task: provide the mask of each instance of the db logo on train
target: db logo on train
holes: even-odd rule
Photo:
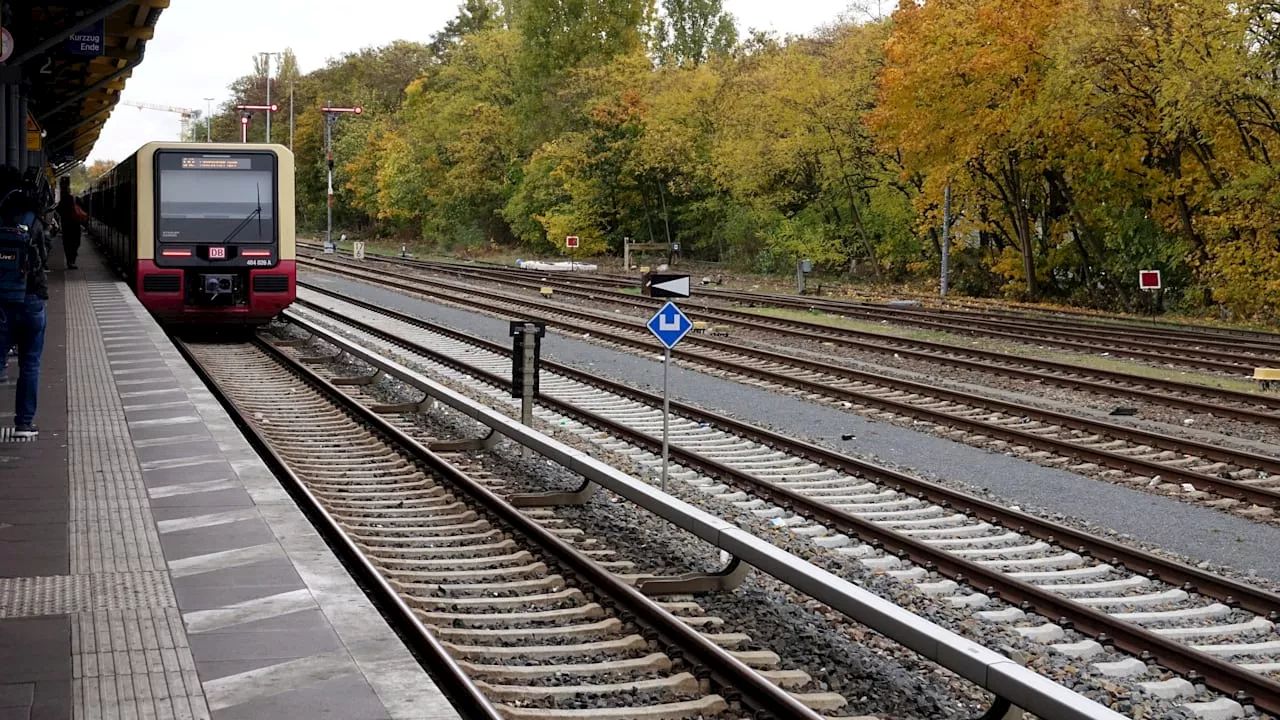
[[[226,247],[209,247],[209,259],[226,259]]]

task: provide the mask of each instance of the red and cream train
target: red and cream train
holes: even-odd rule
[[[285,146],[156,142],[147,144],[95,181],[79,201],[94,221],[93,234],[110,261],[157,320],[166,325],[264,324],[294,301],[296,290],[294,188],[294,158]]]

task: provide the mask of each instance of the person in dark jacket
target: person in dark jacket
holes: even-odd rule
[[[63,176],[60,183],[60,197],[58,205],[59,220],[61,225],[63,244],[68,269],[77,269],[76,260],[81,241],[81,227],[85,215],[76,202],[70,186],[70,176]]]
[[[36,219],[30,229],[37,250],[28,269],[26,295],[21,302],[0,303],[0,347],[5,349],[0,375],[3,376],[8,363],[7,349],[16,343],[18,350],[18,376],[14,420],[14,436],[18,438],[34,438],[39,434],[35,421],[40,370],[46,324],[46,303],[49,297],[46,273],[49,243],[39,216],[40,208],[25,187],[21,173],[14,166],[2,166],[0,170],[0,221],[11,224],[28,211],[36,213]]]

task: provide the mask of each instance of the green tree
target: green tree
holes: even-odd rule
[[[905,198],[875,190],[890,187],[892,158],[880,155],[862,117],[870,110],[880,50],[889,26],[879,23],[842,30],[818,39],[795,42],[780,50],[759,55],[745,64],[746,69],[731,79],[715,155],[718,179],[737,198],[788,219],[775,249],[794,256],[819,254],[824,262],[854,265],[860,260],[868,263],[877,277],[882,270],[879,246],[899,246],[901,238],[888,237],[901,223],[885,222],[902,214]],[[883,207],[886,203],[899,205],[896,211]]]
[[[721,0],[663,0],[663,12],[655,23],[654,35],[655,49],[665,64],[696,65],[701,64],[714,55],[728,54],[737,43],[737,33],[733,16],[723,11]]]
[[[466,0],[459,8],[457,15],[447,23],[443,29],[434,35],[429,46],[436,57],[440,58],[456,43],[468,35],[494,27],[501,21],[505,22],[509,11],[504,5],[496,0]]]
[[[543,81],[555,77],[562,71],[586,65],[602,65],[615,57],[643,47],[643,30],[652,16],[652,0],[517,0],[515,19],[522,36],[522,66],[528,78]]]
[[[362,155],[366,162],[376,154],[377,174],[377,215],[416,226],[427,239],[468,244],[511,241],[511,231],[499,213],[512,192],[512,178],[520,163],[515,120],[510,111],[516,101],[513,80],[520,39],[515,32],[496,27],[462,37],[429,72],[409,85],[407,99],[379,140],[376,152]]]
[[[642,95],[652,67],[644,53],[636,52],[603,66],[581,69],[569,75],[557,101],[576,115],[575,129],[563,133],[534,152],[522,172],[522,182],[502,214],[523,241],[534,246],[557,247],[565,235],[579,235],[585,252],[619,249],[625,237],[636,234],[643,224],[650,191],[644,177],[638,177],[634,157],[636,145],[644,130],[644,116],[648,109]]]

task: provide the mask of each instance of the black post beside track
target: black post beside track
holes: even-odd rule
[[[878,525],[674,445],[670,450],[674,461],[757,494],[786,509],[859,538],[875,546],[1030,611],[1138,656],[1147,653],[1157,662],[1180,674],[1202,678],[1209,687],[1273,713],[1280,713],[1280,683],[1058,595]],[[1135,569],[1216,597],[1274,618],[1280,613],[1280,596],[1021,513],[995,507],[991,503],[920,480],[673,402],[672,409],[693,419],[701,417],[732,433],[735,427],[747,427],[751,436],[785,451],[837,459],[834,466],[920,493],[950,507],[964,510],[1022,530],[1034,528],[1034,534],[1060,543],[1065,537],[1090,554],[1107,559],[1117,559]],[[302,300],[297,303],[500,388],[510,388],[509,379],[448,357],[431,349]],[[655,453],[660,446],[660,440],[544,394],[538,401],[552,410],[612,434]],[[324,293],[391,318],[507,356],[511,351],[497,344],[334,292],[320,289]],[[613,392],[649,402],[657,397],[544,359],[543,369]]]
[[[623,619],[632,619],[669,646],[679,649],[668,654],[689,658],[721,689],[727,702],[740,701],[756,712],[781,720],[822,720],[822,716],[678,619],[666,612],[657,604],[566,543],[482,485],[471,479],[369,408],[354,400],[308,367],[270,343],[259,339],[256,345],[360,422],[370,427],[386,441],[402,449],[499,520],[533,542],[568,574],[601,595],[600,604],[617,609]],[[435,639],[425,633],[425,640],[444,654],[451,684],[465,684],[468,696],[475,695],[489,705]],[[270,452],[265,441],[227,400],[223,399],[224,404]],[[360,554],[359,561],[377,575],[377,571]],[[308,491],[308,500],[315,503],[316,510],[328,517]],[[217,393],[216,386],[202,369],[207,384]],[[342,534],[343,542],[358,554],[352,542]],[[398,597],[393,602],[408,609]],[[284,462],[272,452],[276,462]]]

